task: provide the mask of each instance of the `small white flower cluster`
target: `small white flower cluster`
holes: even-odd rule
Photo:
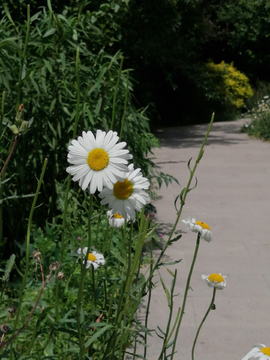
[[[145,190],[149,188],[150,184],[147,178],[143,177],[140,169],[134,169],[133,163],[128,166],[128,160],[132,159],[132,155],[125,149],[126,143],[122,142],[118,143],[119,138],[116,132],[111,131],[106,132],[97,129],[96,138],[91,131],[83,131],[82,136],[79,136],[77,140],[72,140],[66,160],[72,165],[67,168],[67,172],[71,174],[73,181],[79,181],[79,186],[84,190],[88,187],[91,194],[93,194],[98,190],[102,205],[109,205],[113,214],[108,214],[110,225],[118,227],[123,225],[125,220],[135,220],[135,211],[140,212],[144,206],[150,202],[150,197]]]

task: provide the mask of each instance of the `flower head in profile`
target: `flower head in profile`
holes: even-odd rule
[[[259,344],[255,346],[254,346],[252,350],[244,357],[243,356],[242,360],[257,359],[258,357],[258,360],[270,360],[270,347],[267,347],[263,344]]]
[[[128,219],[128,215],[131,220],[135,220],[135,210],[139,212],[141,211],[143,206],[150,203],[150,196],[143,190],[147,190],[149,188],[150,184],[147,178],[143,177],[140,167],[134,171],[133,164],[128,166],[129,172],[127,172],[124,179],[115,183],[112,189],[105,188],[100,192],[99,197],[102,199],[101,202],[102,205],[108,204],[112,208],[112,212],[122,216],[124,219]]]
[[[207,276],[206,275],[202,275],[202,279],[205,280],[206,280],[206,282],[209,287],[213,287],[218,289],[219,290],[223,290],[226,286],[226,279],[225,281],[226,276],[222,276],[221,274],[214,273]]]
[[[72,165],[65,170],[72,175],[72,181],[79,181],[80,186],[84,191],[89,185],[89,190],[91,194],[94,194],[96,190],[101,191],[104,186],[112,189],[114,184],[119,180],[123,180],[125,174],[128,170],[127,163],[132,157],[132,156],[127,149],[123,149],[126,145],[125,141],[116,144],[119,138],[116,132],[110,131],[107,133],[98,129],[95,138],[91,131],[85,132],[84,130],[81,137],[80,135],[77,140],[72,140],[71,144],[68,148],[69,152],[66,160]]]
[[[92,251],[92,252],[88,254],[88,247],[84,247],[83,250],[83,254],[88,257],[86,261],[87,261],[86,268],[88,268],[92,265],[94,268],[95,271],[99,266],[99,265],[103,265],[105,264],[105,260],[103,255],[95,251]],[[81,249],[80,247],[77,251],[78,254],[81,255]],[[85,260],[83,260],[83,265],[85,262]]]
[[[111,227],[121,228],[124,224],[125,223],[125,219],[120,215],[116,212],[117,213],[113,213],[113,211],[111,210],[107,212],[107,218]],[[130,219],[130,218],[128,215],[126,220],[129,221]]]
[[[212,233],[208,224],[205,223],[200,221],[196,221],[196,220],[197,219],[189,217],[181,221],[187,226],[188,230],[189,229],[193,232],[200,233],[200,238],[203,239],[208,242],[212,241]]]

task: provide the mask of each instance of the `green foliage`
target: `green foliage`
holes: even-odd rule
[[[3,156],[8,149],[12,133],[8,127],[13,125],[16,112],[20,103],[24,104],[24,120],[33,119],[31,129],[19,139],[8,170],[7,177],[13,175],[16,182],[4,184],[3,197],[7,199],[16,198],[19,194],[25,196],[35,192],[36,184],[35,178],[40,172],[44,157],[48,157],[48,169],[45,175],[44,187],[40,199],[43,204],[40,216],[34,220],[41,226],[42,218],[55,222],[59,213],[56,202],[57,196],[57,184],[66,179],[67,147],[72,137],[78,98],[74,61],[77,47],[80,53],[79,75],[80,79],[78,136],[84,130],[91,129],[94,133],[97,128],[109,130],[112,117],[112,107],[122,54],[118,51],[114,54],[107,53],[104,48],[117,40],[119,29],[116,20],[122,16],[126,6],[124,2],[120,7],[115,3],[95,5],[96,10],[91,11],[84,8],[74,8],[72,13],[68,8],[61,13],[55,13],[48,1],[48,8],[44,7],[35,14],[31,15],[31,22],[28,46],[24,44],[27,29],[25,25],[16,23],[11,19],[12,12],[5,6],[2,11],[4,15],[1,20],[0,47],[0,87],[5,93],[5,111],[2,117],[4,132],[1,143]],[[121,71],[115,106],[114,130],[120,131],[122,118],[124,118],[122,140],[126,141],[130,150],[133,154],[135,167],[141,167],[145,176],[151,176],[156,165],[147,156],[153,146],[158,146],[158,141],[151,133],[148,119],[145,109],[135,109],[133,98],[133,79],[128,74],[128,68]],[[20,232],[25,230],[25,220],[29,211],[30,202],[26,198],[23,202],[11,200],[3,202],[3,213],[5,225],[4,234],[12,239],[17,239]],[[1,166],[6,158],[1,157]],[[160,176],[154,170],[155,176]]]
[[[252,136],[268,141],[270,140],[270,100],[268,95],[265,95],[261,102],[250,111],[249,110],[248,114],[252,119],[251,123],[244,126],[242,130],[246,132],[247,132],[248,135]]]
[[[232,63],[228,64],[223,61],[219,64],[215,64],[212,62],[206,63],[206,68],[207,72],[206,75],[208,83],[208,91],[205,95],[210,99],[219,100],[220,103],[239,108],[245,107],[245,100],[253,96],[253,92],[249,84],[248,78],[234,67]]]

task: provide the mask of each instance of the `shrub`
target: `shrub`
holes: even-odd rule
[[[268,141],[270,140],[270,100],[268,95],[266,95],[252,110],[248,112],[248,115],[251,116],[252,120],[251,124],[244,126],[243,131],[247,132],[248,135],[252,136]]]
[[[219,100],[223,104],[230,106],[237,109],[244,107],[245,101],[253,95],[253,92],[249,84],[249,79],[242,73],[235,68],[232,63],[228,64],[223,61],[219,64],[215,64],[212,62],[208,62],[206,65],[207,76],[209,77],[209,90],[206,96],[210,99]]]

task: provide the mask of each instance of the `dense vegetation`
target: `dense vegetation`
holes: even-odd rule
[[[159,124],[183,124],[209,121],[212,112],[216,110],[218,119],[235,117],[253,103],[247,101],[252,95],[249,79],[254,88],[256,102],[270,81],[267,28],[269,3],[265,1],[141,0],[75,1],[29,0],[11,0],[0,3],[0,87],[1,91],[0,152],[0,224],[1,320],[13,320],[13,332],[23,324],[29,313],[38,303],[40,313],[34,312],[34,320],[22,334],[12,352],[5,350],[5,358],[34,358],[62,356],[66,341],[70,343],[67,352],[71,358],[106,359],[122,358],[136,335],[147,337],[147,330],[134,320],[134,314],[143,296],[152,289],[152,273],[146,281],[140,272],[142,246],[148,246],[151,252],[151,241],[162,251],[148,214],[155,210],[149,203],[134,222],[119,230],[110,229],[106,213],[108,209],[100,205],[97,192],[91,196],[71,181],[66,171],[68,145],[84,131],[90,130],[95,134],[97,129],[117,131],[132,155],[135,168],[139,167],[150,182],[149,195],[154,198],[155,186],[167,185],[174,180],[170,175],[160,173],[151,158],[152,149],[160,144],[151,131]],[[95,275],[87,271],[76,251],[92,239],[92,247],[104,253],[107,266]],[[61,270],[65,270],[66,284],[62,284],[52,269],[52,261],[59,261]],[[45,159],[49,160],[43,181],[38,183]],[[96,321],[102,317],[104,321],[95,335]],[[12,303],[20,306],[17,315],[9,308]],[[181,193],[181,210],[187,193],[188,188]],[[40,304],[37,297],[47,285]],[[94,289],[86,305],[83,298]],[[33,259],[29,261],[29,253],[38,250]],[[41,288],[41,276],[48,274],[48,282],[43,279]],[[171,239],[172,231],[167,246],[180,238]],[[152,268],[163,265],[158,261]],[[105,354],[100,354],[106,345]],[[269,123],[269,115],[264,119]]]

